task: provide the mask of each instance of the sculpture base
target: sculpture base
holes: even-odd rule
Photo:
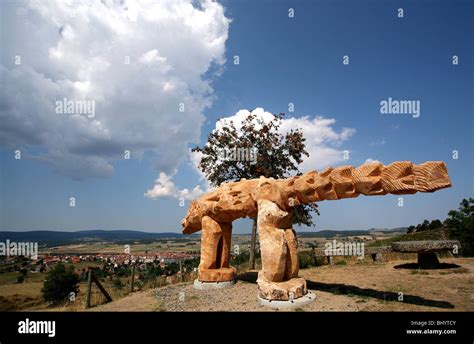
[[[299,308],[311,303],[315,301],[316,295],[309,291],[303,296],[299,298],[290,301],[272,300],[268,300],[258,296],[258,301],[260,305],[268,307],[275,309],[286,309]]]
[[[259,298],[260,297],[263,299],[275,301],[288,301],[292,299],[295,300],[304,296],[308,293],[305,279],[301,278],[293,278],[289,280],[281,282],[270,282],[259,276],[258,283]]]
[[[200,281],[196,278],[194,281],[194,288],[200,290],[218,289],[229,288],[233,286],[236,282],[236,280],[225,281],[217,282],[206,282]]]
[[[199,268],[198,271],[198,280],[202,282],[218,282],[231,281],[235,279],[235,272],[234,270],[231,266],[230,268],[208,269],[203,269]]]

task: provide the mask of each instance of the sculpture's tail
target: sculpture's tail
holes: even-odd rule
[[[350,166],[343,166],[335,168],[328,168],[320,173],[310,172],[298,178],[293,181],[297,197],[301,204],[323,200],[332,200],[344,198],[356,197],[360,194],[367,195],[402,194],[412,194],[418,192],[431,192],[452,186],[445,163],[438,161],[416,165],[408,161],[401,161],[385,166],[379,162],[365,164],[357,168]]]
[[[256,202],[262,198],[274,202],[282,209],[288,209],[299,204],[305,204],[325,200],[334,200],[355,197],[360,195],[411,194],[418,192],[431,192],[451,186],[446,166],[443,162],[427,162],[417,165],[407,161],[393,163],[387,166],[377,162],[365,164],[356,168],[352,166],[343,166],[335,168],[328,168],[320,172],[312,171],[300,176],[284,179],[275,180],[271,178],[264,178],[248,180],[238,189],[231,191],[227,183],[221,190],[207,196],[199,202],[192,202],[189,210],[182,224],[184,234],[193,233],[201,229],[201,223],[203,215],[209,215],[219,222],[231,222],[240,217],[251,216],[256,210]]]

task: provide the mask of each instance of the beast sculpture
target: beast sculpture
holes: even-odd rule
[[[304,296],[307,292],[306,281],[298,276],[299,267],[296,235],[292,227],[292,208],[297,205],[326,200],[333,200],[356,197],[360,195],[411,194],[418,192],[432,192],[452,186],[444,162],[426,162],[418,166],[406,160],[385,166],[380,163],[369,163],[356,168],[352,166],[330,167],[320,172],[312,171],[300,176],[296,176],[284,179],[263,178],[224,183],[214,191],[201,197],[191,203],[188,213],[182,223],[184,235],[202,230],[201,249],[201,258],[198,270],[198,280],[202,282],[215,282],[230,281],[234,279],[234,269],[229,265],[231,243],[232,221],[243,217],[257,218],[262,264],[262,269],[258,275],[259,297],[268,300],[291,300]]]

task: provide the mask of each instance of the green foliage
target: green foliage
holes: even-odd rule
[[[299,254],[299,266],[301,269],[305,269],[310,267],[315,266],[313,256],[311,251],[300,251]]]
[[[21,275],[25,278],[27,274],[27,272],[28,272],[26,268],[23,268],[19,271],[20,275]]]
[[[19,275],[17,279],[17,283],[23,283],[25,281],[27,273],[28,273],[28,270],[25,268],[23,268],[19,270]]]
[[[189,259],[184,261],[183,264],[183,268],[184,268],[186,272],[190,272],[194,270],[194,268],[198,268],[200,261],[199,257],[194,259]]]
[[[115,273],[120,277],[126,277],[131,275],[131,268],[127,265],[124,264],[117,267]]]
[[[433,240],[441,240],[449,238],[459,240],[461,244],[460,255],[470,257],[474,256],[474,198],[462,199],[458,210],[449,210],[448,217],[443,223],[438,219],[431,221],[425,220],[420,224],[416,226],[412,226],[408,227],[406,235],[399,236],[376,242],[368,246],[382,246],[389,245],[395,241]]]
[[[108,275],[108,268],[107,264],[105,264],[101,267],[103,268],[98,268],[94,269],[94,274],[96,278],[100,280],[107,277]]]
[[[303,161],[303,157],[309,155],[305,148],[305,139],[300,129],[292,130],[284,135],[278,132],[285,114],[275,115],[272,121],[266,122],[257,118],[255,114],[250,114],[240,123],[241,130],[237,130],[232,120],[219,131],[213,131],[209,134],[207,143],[202,147],[195,147],[193,151],[202,153],[199,167],[213,186],[218,186],[225,181],[237,181],[243,178],[249,179],[261,177],[286,178],[293,174],[301,175],[297,166]],[[293,223],[310,226],[314,224],[311,216],[311,212],[319,213],[316,203],[295,206],[293,212]],[[222,150],[243,149],[257,149],[256,162],[252,164],[248,162],[236,161],[228,159],[221,159]]]
[[[167,264],[163,269],[160,265],[158,261],[154,261],[156,262],[146,264],[144,269],[140,271],[138,278],[141,282],[155,281],[162,276],[171,276],[177,274],[180,270],[179,263],[175,262]],[[189,259],[182,261],[183,274],[191,273],[199,264],[199,258]]]
[[[112,281],[113,284],[116,289],[121,289],[125,286],[124,285],[120,278],[114,278]]]
[[[440,220],[436,219],[431,221],[425,220],[422,223],[415,226],[409,226],[407,229],[407,234],[421,232],[429,230],[435,230],[441,228],[443,228],[443,224]]]
[[[449,218],[445,220],[444,225],[449,229],[451,238],[459,240],[461,244],[461,255],[470,257],[474,256],[474,201],[473,197],[468,199],[463,199],[458,210],[451,210],[448,214]]]
[[[176,273],[180,271],[179,267],[179,263],[172,262],[172,263],[167,264],[165,267],[165,273],[167,276],[171,276],[176,274]]]
[[[326,257],[320,256],[315,256],[314,252],[311,251],[313,250],[307,250],[305,251],[300,251],[298,252],[299,260],[299,266],[302,270],[303,269],[314,267],[322,266],[326,264]]]
[[[43,286],[42,291],[43,299],[53,305],[59,304],[65,301],[71,292],[78,293],[79,289],[78,285],[79,279],[78,275],[75,273],[73,265],[66,265],[59,261],[48,273]]]
[[[240,254],[234,255],[236,254],[231,255],[230,265],[235,266],[239,266],[245,263],[248,263],[249,259],[249,252],[241,252]]]
[[[146,266],[145,270],[140,273],[139,278],[140,280],[145,281],[149,281],[154,280],[164,274],[165,274],[165,270],[161,268],[159,264],[149,263],[147,263]]]

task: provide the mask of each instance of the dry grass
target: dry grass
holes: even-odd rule
[[[305,311],[474,311],[474,258],[446,258],[442,262],[459,264],[459,268],[432,270],[395,269],[394,267],[407,262],[402,260],[385,263],[376,263],[347,260],[347,265],[326,266],[300,270],[300,276],[306,278],[309,287],[317,296],[316,302],[301,308]],[[92,311],[252,311],[269,310],[258,305],[256,299],[257,287],[255,283],[257,272],[252,272],[250,277],[246,282],[240,281],[231,289],[204,291],[194,289],[191,282],[195,276],[188,275],[184,284],[175,279],[174,285],[167,285],[164,279],[159,280],[142,285],[136,284],[138,291],[130,294],[126,283],[124,289],[116,289],[110,280],[104,280],[103,285],[111,295],[114,301],[104,305],[105,299],[94,285],[91,297]],[[0,285],[0,310],[22,310],[84,311],[86,283],[81,281],[80,292],[75,301],[56,308],[49,308],[41,301],[40,292],[44,275],[38,274],[29,279],[27,283],[15,284],[12,276],[2,276],[2,281],[7,284]],[[186,295],[186,303],[179,302],[179,294],[184,291]],[[398,293],[403,293],[404,302],[397,301]]]
[[[451,258],[444,261],[459,264],[462,268],[426,271],[426,274],[413,274],[407,269],[397,269],[393,267],[404,262],[401,261],[385,263],[357,264],[351,262],[346,265],[321,267],[301,270],[299,275],[307,279],[308,286],[316,295],[316,301],[295,311],[474,311],[474,258]],[[151,290],[135,293],[113,303],[96,307],[90,310],[97,311],[242,311],[267,311],[272,310],[259,305],[256,298],[257,288],[255,281],[257,277],[257,272],[250,272],[245,282],[239,280],[235,286],[228,289],[206,290],[196,290],[190,283],[167,286]],[[185,293],[185,302],[179,301],[179,295]],[[403,301],[397,300],[402,295]]]

